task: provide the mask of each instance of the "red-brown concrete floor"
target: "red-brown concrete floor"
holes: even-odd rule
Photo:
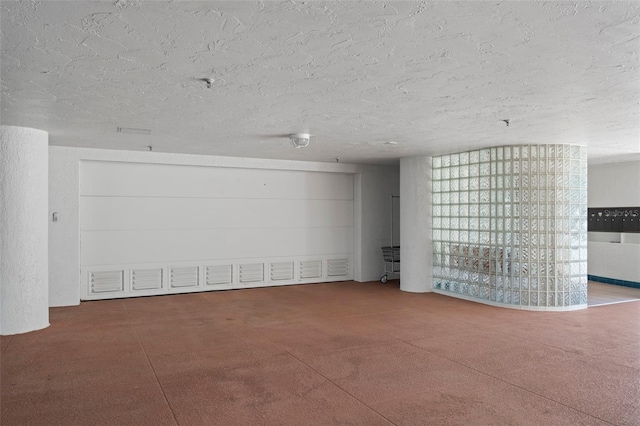
[[[1,338],[1,425],[125,425],[199,425],[374,425],[479,424],[518,425],[640,424],[640,301],[562,313],[525,312],[483,305],[434,294],[412,294],[399,291],[397,281],[386,284],[345,282],[90,302],[75,307],[50,309],[51,326],[45,330]]]

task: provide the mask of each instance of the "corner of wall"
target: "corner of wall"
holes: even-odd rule
[[[57,222],[49,221],[49,305],[53,307],[60,306],[71,306],[80,304],[79,283],[79,243],[79,160],[78,149],[72,148],[49,146],[49,218],[56,212]]]
[[[400,195],[400,179],[399,168],[395,166],[384,166],[362,165],[358,167],[355,210],[356,234],[356,251],[359,264],[355,279],[360,282],[377,281],[381,278],[384,272],[384,266],[381,247],[391,245],[390,239],[391,229],[391,195]]]

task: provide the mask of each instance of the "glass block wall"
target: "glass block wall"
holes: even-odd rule
[[[571,145],[525,145],[496,147],[432,158],[433,232],[433,287],[435,291],[488,303],[533,310],[565,310],[586,307],[587,299],[587,180],[586,147]]]

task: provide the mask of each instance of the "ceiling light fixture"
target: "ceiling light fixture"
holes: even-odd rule
[[[290,135],[289,138],[292,144],[295,148],[304,148],[308,146],[310,142],[310,134],[306,133],[296,133]]]

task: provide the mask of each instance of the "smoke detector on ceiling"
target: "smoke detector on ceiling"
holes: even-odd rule
[[[310,137],[311,135],[307,133],[297,133],[289,135],[289,138],[293,146],[297,148],[303,148],[308,146],[310,142]]]

